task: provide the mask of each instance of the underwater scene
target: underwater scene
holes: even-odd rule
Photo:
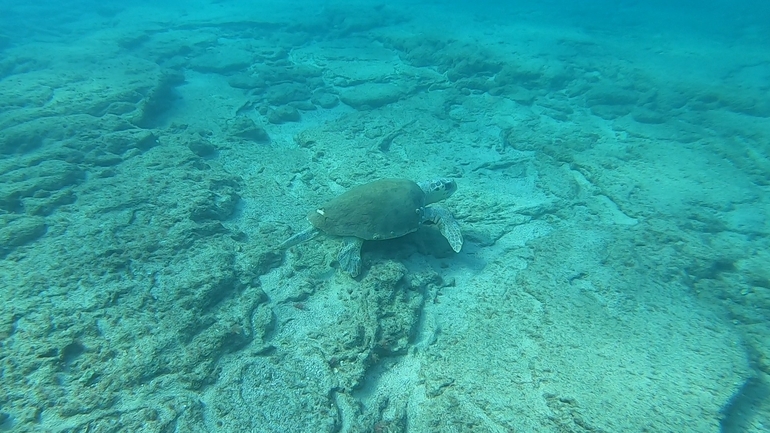
[[[607,1],[135,0],[0,1],[0,432],[299,433],[455,433],[768,432],[770,425],[770,1]]]

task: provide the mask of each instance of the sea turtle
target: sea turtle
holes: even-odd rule
[[[455,252],[459,252],[464,241],[458,224],[448,211],[438,206],[427,206],[453,195],[457,188],[456,183],[450,179],[440,178],[417,183],[407,179],[382,179],[354,187],[306,215],[311,226],[281,243],[280,248],[287,248],[309,240],[321,233],[343,237],[343,245],[337,257],[341,267],[355,278],[361,271],[360,249],[365,240],[382,240],[400,237],[417,230],[421,224],[428,223],[436,224]]]

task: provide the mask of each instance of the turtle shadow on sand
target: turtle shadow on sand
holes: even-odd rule
[[[405,260],[414,255],[430,256],[436,259],[446,259],[456,254],[452,248],[436,227],[427,226],[419,229],[402,237],[374,242],[365,242],[361,250],[363,255],[371,254],[386,259]],[[468,245],[464,241],[464,248]]]
[[[323,233],[328,235],[342,238],[343,244],[337,258],[341,268],[353,277],[359,276],[361,269],[361,249],[364,241],[395,239],[416,231],[422,224],[435,224],[454,252],[460,252],[463,242],[463,237],[457,222],[446,209],[432,204],[447,198],[458,189],[454,180],[441,178],[417,183],[407,179],[383,179],[357,186],[334,198],[307,215],[309,227],[286,240],[278,248],[285,249],[309,240]]]

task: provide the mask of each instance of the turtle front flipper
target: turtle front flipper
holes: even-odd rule
[[[355,237],[343,237],[343,245],[338,255],[337,259],[342,269],[353,277],[357,277],[359,275],[361,268],[361,248],[363,243],[362,239]]]
[[[452,215],[446,210],[437,206],[423,208],[423,222],[429,221],[437,225],[441,233],[447,240],[454,251],[458,253],[461,249],[463,244],[463,237],[459,225]]]
[[[277,247],[280,249],[286,249],[298,244],[305,242],[314,238],[321,232],[315,227],[311,226],[306,229],[292,236],[283,242]]]

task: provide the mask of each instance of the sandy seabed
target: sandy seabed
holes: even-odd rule
[[[0,32],[0,431],[39,432],[761,432],[770,424],[770,241],[770,98],[770,52],[751,37],[703,39],[674,28],[617,32],[543,19],[542,11],[508,10],[495,15],[422,7],[328,5],[311,9],[201,2],[171,9],[151,7],[74,9],[57,24],[19,20],[28,33]],[[387,176],[412,179],[455,178],[459,191],[441,204],[460,222],[466,241],[457,255],[432,225],[395,240],[364,243],[362,275],[355,280],[336,269],[340,240],[327,235],[283,252],[275,247],[305,226],[305,213],[352,186]]]

